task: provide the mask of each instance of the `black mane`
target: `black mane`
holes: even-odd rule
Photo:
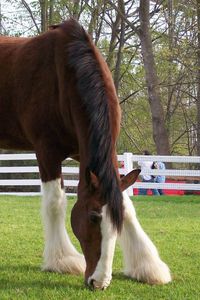
[[[100,189],[101,195],[108,205],[109,210],[112,222],[114,226],[117,230],[121,230],[123,220],[122,197],[117,176],[112,160],[112,154],[114,145],[112,145],[112,126],[110,118],[109,103],[107,96],[105,84],[102,73],[101,67],[95,56],[94,50],[88,35],[80,25],[74,20],[72,19],[62,24],[66,27],[69,22],[73,22],[73,30],[67,34],[70,35],[71,40],[67,47],[67,62],[68,66],[75,73],[77,84],[77,89],[89,121],[89,161],[86,172],[92,171],[98,178],[100,182]]]

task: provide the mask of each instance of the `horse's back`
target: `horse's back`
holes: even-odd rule
[[[69,20],[58,26],[53,26],[53,29],[39,36],[31,38],[16,38],[0,37],[0,125],[2,125],[3,131],[0,128],[0,140],[2,140],[1,134],[5,133],[9,131],[8,139],[14,131],[16,138],[21,137],[25,144],[32,145],[45,138],[49,141],[51,136],[55,137],[54,142],[59,144],[61,136],[65,135],[65,140],[70,140],[72,144],[76,144],[74,152],[77,154],[77,135],[85,136],[86,132],[77,133],[80,127],[83,132],[83,126],[87,130],[85,123],[88,116],[79,108],[83,106],[82,94],[77,87],[77,76],[76,71],[80,70],[79,66],[84,69],[84,73],[79,82],[84,82],[87,77],[87,68],[90,68],[91,73],[102,81],[101,88],[106,90],[108,100],[112,99],[112,104],[108,107],[114,112],[109,114],[112,118],[113,128],[119,128],[118,103],[110,73],[104,61],[99,57],[98,52],[81,26],[75,20]],[[99,86],[99,80],[95,79],[94,83],[90,83],[88,89],[92,91]],[[94,61],[95,73],[87,61],[88,57]],[[79,120],[83,120],[83,124],[77,124]],[[78,51],[79,45],[84,54]],[[92,99],[96,97],[94,91]],[[7,118],[10,122],[5,122]],[[71,60],[69,63],[69,56]]]

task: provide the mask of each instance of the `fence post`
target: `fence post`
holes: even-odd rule
[[[132,153],[128,152],[126,152],[122,155],[124,156],[124,161],[125,175],[129,173],[131,170],[132,172],[133,167],[132,158]],[[127,192],[129,196],[133,196],[133,190],[132,186],[128,188],[127,191]]]

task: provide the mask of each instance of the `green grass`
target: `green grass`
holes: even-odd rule
[[[124,277],[121,271],[122,267],[122,254],[117,246],[114,262],[113,271],[113,280],[109,288],[105,291],[97,291],[93,292],[84,287],[83,276],[75,276],[41,272],[40,267],[42,262],[43,236],[40,213],[40,199],[37,197],[22,197],[0,196],[0,300],[9,299],[37,299],[50,300],[59,299],[96,299],[107,299],[119,300],[136,299],[141,300],[152,299],[174,300],[178,299],[183,300],[189,299],[194,300],[200,299],[200,196],[156,197],[134,197],[134,202],[139,220],[145,230],[149,235],[158,248],[162,258],[169,266],[172,272],[173,282],[164,286],[151,286],[133,281]],[[69,219],[66,224],[71,237],[76,246],[80,249],[79,245],[72,233]],[[68,215],[75,200],[70,197],[68,208]]]

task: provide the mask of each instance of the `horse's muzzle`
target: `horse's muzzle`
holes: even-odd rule
[[[100,282],[91,277],[89,277],[86,281],[86,285],[92,290],[98,289],[101,290],[105,290],[110,284],[110,280],[108,281],[104,281]]]

